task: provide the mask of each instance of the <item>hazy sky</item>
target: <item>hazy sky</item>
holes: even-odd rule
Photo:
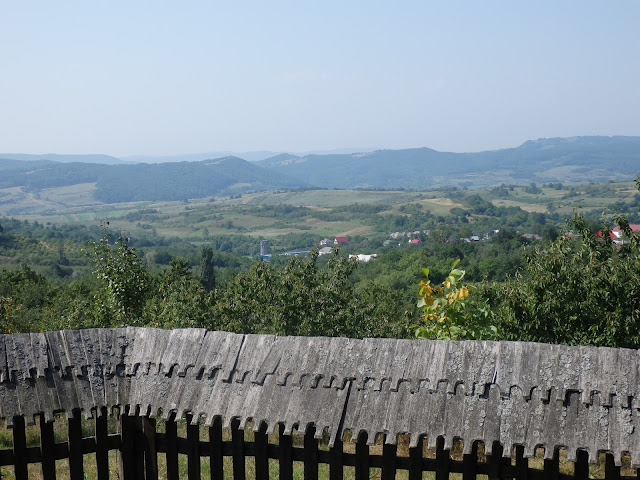
[[[188,1],[100,1],[0,0],[0,153],[100,153],[117,155],[194,153],[221,150],[309,151],[349,147],[405,148],[421,146],[456,152],[514,147],[531,138],[583,135],[640,135],[640,1],[409,1]]]

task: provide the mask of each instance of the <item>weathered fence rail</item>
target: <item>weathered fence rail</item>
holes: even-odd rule
[[[133,479],[224,478],[242,479],[246,477],[291,479],[301,473],[308,479],[338,479],[348,477],[392,479],[402,470],[409,479],[423,478],[423,472],[434,472],[430,478],[515,478],[519,479],[590,478],[637,478],[640,437],[637,415],[640,408],[640,354],[631,350],[499,342],[429,342],[381,339],[364,340],[241,335],[192,329],[168,331],[139,328],[0,335],[0,416],[11,430],[11,446],[0,450],[0,472],[21,480],[38,469],[38,478],[52,479],[60,476]],[[67,414],[64,440],[56,439],[52,422],[59,411]],[[37,446],[27,438],[27,423],[38,424]],[[115,413],[119,429],[110,432],[106,424]],[[604,466],[589,465],[605,452]],[[83,434],[83,425],[92,420],[92,434]],[[453,455],[449,454],[456,441],[464,447]],[[544,458],[529,462],[543,446]],[[403,451],[399,452],[397,435],[403,435]],[[245,435],[248,423],[259,427]],[[625,477],[620,477],[623,456],[625,460]],[[561,466],[572,465],[567,473],[561,473]],[[567,452],[561,463],[559,448]],[[88,457],[95,467],[86,469]]]

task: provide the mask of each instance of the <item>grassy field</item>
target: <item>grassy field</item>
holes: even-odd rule
[[[328,217],[333,209],[357,204],[389,207],[376,215],[403,215],[403,207],[417,204],[434,216],[447,218],[453,208],[469,209],[470,205],[466,197],[478,194],[497,206],[518,207],[527,212],[556,213],[568,218],[576,211],[600,213],[615,204],[632,204],[637,198],[637,190],[633,181],[615,183],[562,186],[545,185],[536,187],[514,186],[488,190],[414,191],[311,190],[267,192],[220,198],[207,198],[168,202],[137,202],[114,204],[104,204],[93,201],[91,194],[95,185],[85,184],[30,193],[14,189],[6,189],[0,192],[0,214],[25,220],[56,224],[78,223],[96,225],[107,220],[113,230],[121,230],[132,236],[146,235],[151,231],[168,238],[179,238],[193,242],[206,241],[208,235],[245,235],[269,239],[292,233],[307,233],[318,237],[368,235],[374,233],[371,222],[362,216]],[[257,210],[262,206],[271,207],[284,205],[308,208],[309,212],[299,216],[259,216]],[[377,232],[385,235],[391,232]]]

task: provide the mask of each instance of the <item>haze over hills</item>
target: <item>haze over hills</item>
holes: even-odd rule
[[[65,163],[72,162],[87,163],[110,164],[118,164],[122,163],[122,159],[113,156],[98,154],[22,154],[0,153],[0,159],[7,159],[25,161],[37,161],[46,160]]]
[[[160,163],[190,161],[200,161],[215,158],[220,158],[228,156],[233,156],[241,158],[248,161],[258,161],[273,157],[283,152],[261,151],[240,152],[226,151],[213,151],[215,152],[186,154],[166,155],[159,156],[157,155],[138,155],[121,157],[121,160],[128,163]],[[373,148],[343,148],[323,151],[295,152],[296,155],[302,155],[318,154],[322,155],[331,154],[340,154],[351,153],[376,150]]]
[[[82,184],[91,186],[95,201],[107,203],[134,201],[178,200],[289,188],[396,189],[424,189],[444,187],[484,188],[502,184],[523,184],[553,182],[576,183],[632,179],[640,170],[640,137],[593,137],[556,138],[528,141],[515,148],[473,153],[440,152],[429,148],[386,150],[358,153],[315,154],[305,155],[279,154],[263,160],[252,162],[234,156],[198,161],[128,164],[114,157],[95,155],[86,156],[64,155],[10,155],[18,158],[0,159],[0,189],[20,188],[23,192],[37,192],[41,190]],[[88,161],[64,163],[81,157],[89,157]],[[10,194],[4,191],[3,202],[10,201]],[[87,163],[104,158],[109,163]]]

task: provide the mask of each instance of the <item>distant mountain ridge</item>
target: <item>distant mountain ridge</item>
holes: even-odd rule
[[[417,189],[458,186],[485,187],[503,183],[512,184],[558,181],[570,183],[629,179],[640,170],[640,137],[576,137],[532,140],[514,148],[474,153],[462,153],[442,152],[427,148],[419,148],[399,150],[381,150],[363,153],[338,155],[312,155],[301,157],[293,155],[280,155],[255,163],[260,166],[292,176],[313,185],[329,188],[396,188],[400,187]]]
[[[0,189],[19,187],[28,192],[79,184],[96,184],[92,194],[97,201],[108,203],[135,201],[178,200],[289,188],[394,189],[425,189],[447,187],[484,188],[502,184],[520,184],[554,182],[575,183],[631,179],[640,171],[640,137],[608,137],[592,136],[530,140],[515,148],[473,153],[440,152],[426,147],[397,150],[377,150],[372,152],[298,155],[283,153],[263,160],[252,162],[233,156],[190,162],[179,162],[126,164],[113,157],[94,155],[87,156],[94,161],[104,157],[119,161],[114,164],[79,162],[61,163],[78,156],[60,155],[37,156],[12,154],[19,159],[4,159],[0,153]]]
[[[27,161],[33,161],[46,160],[65,163],[73,162],[80,163],[115,164],[123,163],[121,159],[112,156],[100,154],[22,154],[0,153],[0,159]]]

